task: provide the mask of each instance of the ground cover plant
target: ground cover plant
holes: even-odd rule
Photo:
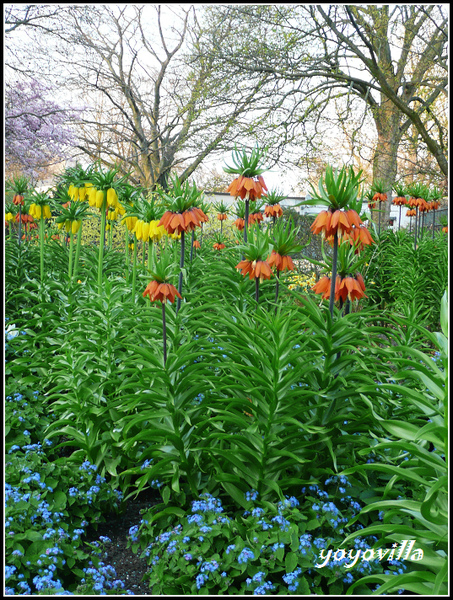
[[[123,512],[128,501],[152,489],[157,501],[129,531],[129,547],[147,561],[149,594],[376,594],[406,591],[434,595],[447,593],[447,379],[448,375],[446,237],[441,231],[428,243],[437,245],[429,311],[423,296],[430,274],[422,263],[407,311],[408,285],[389,284],[399,278],[396,261],[383,265],[389,253],[416,268],[428,239],[420,234],[418,250],[400,236],[366,231],[357,202],[359,177],[349,170],[329,171],[319,188],[326,207],[311,229],[333,243],[332,252],[322,252],[314,265],[321,272],[318,282],[295,278],[300,230],[276,210],[265,219],[245,220],[237,236],[228,219],[217,219],[222,238],[202,231],[204,215],[211,216],[196,187],[175,185],[164,193],[131,192],[113,173],[70,172],[65,182],[78,208],[97,202],[106,215],[113,206],[124,235],[123,248],[86,244],[51,236],[52,224],[41,226],[39,242],[8,235],[5,244],[5,368],[6,594],[132,594],[105,561],[107,538],[89,539],[87,530]],[[264,192],[259,151],[249,159],[236,152],[232,191],[247,202],[250,217]],[[90,209],[71,213],[71,205],[61,211],[62,229],[76,220],[87,221]],[[143,256],[137,261],[138,240],[143,243]],[[332,185],[338,202],[328,201]],[[382,305],[378,290],[390,296]],[[105,220],[97,241],[104,239]]]

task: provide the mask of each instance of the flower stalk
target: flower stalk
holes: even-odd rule
[[[77,240],[75,257],[74,264],[74,272],[73,277],[75,278],[77,277],[79,264],[81,246],[82,236],[82,232],[83,222],[81,222],[77,234]]]

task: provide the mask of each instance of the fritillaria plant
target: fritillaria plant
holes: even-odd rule
[[[333,251],[332,268],[332,276],[329,309],[331,316],[333,316],[339,237],[350,234],[354,227],[359,228],[363,225],[358,213],[361,208],[361,201],[358,197],[362,171],[356,175],[352,167],[337,169],[327,166],[325,175],[321,177],[317,189],[312,184],[312,198],[301,203],[303,205],[325,205],[327,210],[320,211],[311,227],[313,234],[322,234],[324,238],[332,240]]]
[[[151,302],[161,302],[162,310],[163,338],[163,355],[164,365],[166,364],[167,356],[166,311],[166,306],[167,302],[174,303],[176,297],[183,299],[175,286],[169,282],[174,269],[174,265],[169,254],[162,253],[158,261],[153,256],[150,272],[151,280],[143,293],[143,297],[148,296]]]
[[[69,265],[68,272],[70,282],[77,273],[80,247],[78,243],[77,247],[74,270],[73,267],[73,255],[74,235],[79,232],[81,227],[83,218],[85,217],[88,210],[88,206],[86,203],[78,202],[72,202],[68,200],[69,194],[61,191],[55,200],[64,202],[64,206],[61,206],[61,214],[57,217],[56,222],[59,227],[64,227],[70,238],[69,259]]]
[[[261,198],[267,187],[261,174],[267,170],[263,165],[266,153],[266,151],[255,147],[249,157],[244,150],[241,152],[235,147],[233,154],[233,160],[234,166],[227,166],[222,169],[227,173],[237,175],[226,191],[236,198],[241,198],[245,203],[244,228],[244,243],[247,243],[249,210],[249,203]]]
[[[102,273],[104,250],[107,207],[111,206],[117,208],[119,203],[118,194],[125,183],[126,177],[117,178],[118,169],[111,169],[104,172],[99,163],[98,170],[90,171],[90,181],[91,185],[88,192],[88,200],[90,206],[95,206],[100,210],[101,218],[100,238],[98,264],[98,293],[101,294],[102,284]]]
[[[27,177],[23,176],[14,176],[8,187],[13,193],[13,205],[19,206],[18,221],[19,225],[18,234],[19,248],[21,244],[21,233],[22,211],[22,206],[24,206],[24,196],[29,189],[30,183]]]
[[[181,234],[181,247],[180,270],[178,286],[178,293],[177,312],[180,310],[181,300],[185,251],[185,234],[192,231],[197,227],[201,227],[202,223],[206,222],[208,218],[204,211],[200,207],[203,192],[198,190],[195,184],[192,185],[188,182],[181,183],[176,175],[172,182],[172,187],[166,192],[162,191],[160,192],[167,209],[160,220],[158,225],[163,226],[169,235],[176,234]]]
[[[46,192],[35,192],[28,198],[33,201],[32,202],[29,207],[28,211],[31,216],[39,222],[40,257],[40,277],[42,283],[44,276],[44,248],[45,226],[45,219],[48,219],[52,217],[51,208],[50,209],[51,200]]]
[[[251,228],[249,230],[248,242],[239,246],[244,258],[236,265],[236,269],[244,276],[249,275],[250,280],[255,279],[255,301],[259,302],[259,283],[266,279],[270,279],[272,274],[272,269],[267,259],[272,249],[272,242],[267,233],[260,231],[257,227]]]
[[[286,223],[282,219],[276,224],[274,224],[272,231],[272,250],[267,262],[276,269],[276,286],[275,301],[277,304],[279,292],[280,272],[287,270],[294,270],[294,264],[291,255],[299,252],[305,247],[297,242],[297,237],[299,233],[299,228],[295,228],[292,219]],[[277,311],[277,305],[275,310]]]

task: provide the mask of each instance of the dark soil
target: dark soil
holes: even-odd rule
[[[87,533],[87,540],[93,541],[98,540],[100,536],[106,536],[112,541],[104,546],[107,556],[102,559],[105,564],[114,567],[118,579],[124,582],[125,589],[132,591],[136,595],[153,595],[146,582],[141,582],[148,569],[146,559],[140,557],[140,551],[133,553],[131,549],[126,547],[129,531],[132,526],[140,524],[141,517],[141,511],[161,502],[159,494],[151,490],[141,494],[136,500],[132,499],[128,500],[125,512],[119,515],[110,517],[103,523],[99,523],[96,529],[91,528]]]

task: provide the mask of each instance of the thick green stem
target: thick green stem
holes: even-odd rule
[[[146,247],[145,240],[143,240],[142,243],[142,250],[143,254],[142,259],[143,266],[145,266],[146,262]]]
[[[338,249],[338,234],[336,231],[334,235],[333,246],[332,273],[331,277],[331,286],[329,302],[329,310],[332,318],[333,316],[333,311],[335,299],[335,295],[336,279],[337,271]]]
[[[249,210],[249,200],[247,197],[245,200],[245,216],[244,231],[244,235],[243,239],[245,244],[247,243],[248,234],[248,230]]]
[[[194,243],[195,235],[195,230],[193,230],[192,233],[191,244],[190,259],[191,263],[193,259]]]
[[[148,270],[151,271],[152,269],[153,264],[154,260],[154,246],[153,242],[150,238],[148,241]]]
[[[165,302],[162,302],[162,313],[163,333],[163,349],[164,365],[165,367],[167,356],[167,346],[166,325]]]
[[[19,202],[19,221],[18,236],[19,248],[21,245],[21,220],[22,222],[21,216],[22,214],[21,209],[21,205]]]
[[[70,283],[72,282],[72,278],[73,254],[73,240],[72,225],[71,223],[71,228],[69,233],[70,237],[69,258],[69,277]]]
[[[275,302],[276,304],[275,309],[275,313],[277,313],[277,305],[279,294],[280,275],[280,272],[277,268],[276,275],[276,283]]]
[[[39,231],[40,239],[40,273],[41,283],[43,282],[44,274],[44,222],[44,218],[42,213],[41,212],[40,223]]]
[[[259,301],[259,277],[255,277],[255,299],[258,304]]]
[[[99,246],[98,269],[98,294],[101,295],[102,285],[103,264],[104,248],[105,238],[106,216],[106,195],[104,191],[104,197],[101,208],[101,217],[100,240]]]
[[[132,299],[135,304],[136,277],[137,261],[137,240],[134,234],[134,240],[133,261],[133,267],[132,288]]]
[[[83,221],[82,223],[81,221],[77,236],[76,252],[75,256],[74,267],[74,279],[77,277],[78,271],[79,262],[81,246]]]
[[[129,273],[129,231],[127,226],[125,226],[125,251],[126,271],[126,283],[128,283]]]
[[[418,209],[418,205],[416,208],[415,222],[414,229],[414,249],[416,249],[417,245],[417,227]]]
[[[178,290],[179,294],[182,294],[183,272],[184,263],[185,249],[185,233],[183,230],[181,233],[181,251],[180,266],[180,270],[178,286]],[[181,304],[181,298],[178,297],[177,303],[176,314],[177,314],[180,308]]]

